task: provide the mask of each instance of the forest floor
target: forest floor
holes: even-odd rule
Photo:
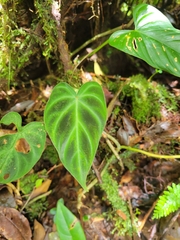
[[[81,188],[75,180],[67,171],[60,162],[56,152],[47,136],[46,148],[41,158],[30,173],[18,181],[8,185],[1,185],[0,193],[1,213],[4,212],[5,207],[16,207],[19,211],[12,213],[13,217],[19,221],[20,213],[27,217],[30,224],[33,235],[33,240],[48,239],[48,234],[53,231],[53,217],[50,213],[50,209],[56,206],[57,201],[62,198],[66,206],[80,219],[87,238],[88,239],[159,239],[167,227],[167,237],[161,239],[180,239],[179,235],[180,217],[176,216],[176,221],[172,222],[173,217],[160,220],[152,220],[152,215],[157,198],[168,185],[179,182],[180,168],[180,162],[172,157],[180,153],[180,143],[179,139],[180,133],[180,119],[179,102],[180,90],[178,81],[167,80],[166,87],[177,100],[177,107],[176,111],[167,110],[165,105],[161,105],[161,114],[159,118],[151,118],[143,123],[139,123],[132,116],[130,99],[120,102],[121,91],[118,90],[114,92],[107,88],[108,83],[104,89],[109,112],[109,117],[106,126],[105,131],[109,134],[121,144],[132,147],[136,145],[138,149],[160,155],[172,155],[170,159],[161,159],[144,154],[127,150],[123,150],[119,153],[122,163],[120,163],[116,160],[109,166],[109,170],[117,183],[119,195],[128,204],[133,222],[136,217],[137,232],[133,232],[133,236],[119,236],[117,233],[119,229],[113,233],[114,225],[114,221],[107,219],[108,213],[113,211],[111,205],[106,197],[106,194],[100,187],[101,182],[100,173],[106,161],[113,153],[102,137],[89,178],[89,184],[96,175],[99,182],[95,185],[78,201],[78,198],[81,193]],[[32,82],[17,89],[13,88],[6,92],[2,91],[1,96],[0,103],[3,108],[2,116],[10,110],[19,112],[23,120],[23,125],[33,121],[42,121],[44,108],[53,86],[50,87],[44,79],[44,82],[40,81],[36,84]],[[2,218],[5,223],[5,235],[8,240],[9,233],[14,230],[14,226],[6,218]],[[126,217],[119,208],[118,216],[126,222]],[[27,226],[18,226],[22,232],[27,231]],[[43,184],[36,188],[37,180],[42,180]],[[91,76],[96,76],[91,72],[85,73]],[[122,78],[123,82],[128,80],[126,78]],[[79,203],[81,208],[76,208]],[[113,86],[118,82],[114,81]],[[86,221],[82,220],[87,216]],[[121,168],[123,163],[124,169]],[[50,239],[58,239],[54,237]]]
[[[13,240],[59,240],[51,211],[56,205],[59,199],[64,199],[64,204],[80,221],[87,240],[168,240],[180,240],[180,215],[178,211],[160,220],[151,218],[158,198],[169,185],[180,183],[180,161],[176,156],[180,154],[180,82],[178,78],[165,73],[156,75],[151,79],[154,70],[141,60],[134,59],[107,46],[90,59],[86,59],[78,70],[78,79],[83,83],[90,81],[96,81],[102,86],[106,100],[108,112],[108,119],[91,169],[87,179],[88,192],[84,192],[78,183],[64,167],[60,160],[56,151],[48,135],[46,139],[46,147],[40,159],[28,174],[14,182],[7,184],[0,184],[0,239],[11,239],[12,234],[17,237]],[[43,122],[44,109],[54,86],[62,79],[53,73],[58,64],[52,64],[57,53],[53,52],[52,57],[49,62],[45,60],[44,56],[32,55],[32,59],[27,61],[26,69],[31,78],[10,83],[10,89],[1,89],[0,100],[1,117],[11,111],[17,112],[22,116],[23,126],[34,121]],[[120,18],[118,14],[107,14],[110,18],[106,20],[106,12],[99,18],[92,17],[97,20],[90,23],[93,8],[88,3],[97,1],[84,1],[84,5],[77,7],[73,0],[72,8],[66,9],[64,16],[67,33],[66,40],[70,51],[73,51],[87,40],[96,35],[94,27],[101,20],[106,31],[124,23],[110,21],[112,17],[116,20]],[[124,201],[127,206],[129,216],[120,209],[115,206],[120,201]],[[88,48],[77,52],[81,55],[74,56],[74,63],[92,49]],[[108,162],[108,175],[105,180],[100,174]],[[0,134],[5,130],[15,130],[12,125],[8,126],[3,125]],[[112,9],[108,1],[104,1],[104,9]],[[94,49],[102,43],[101,41],[89,45]],[[32,48],[38,47],[42,55],[42,49],[32,41]],[[107,180],[107,185],[102,187],[104,181]],[[44,38],[45,33],[43,32],[40,41]],[[94,36],[90,35],[92,29]],[[43,64],[38,64],[41,59]],[[27,148],[22,144],[22,149]],[[51,71],[47,72],[52,65]]]

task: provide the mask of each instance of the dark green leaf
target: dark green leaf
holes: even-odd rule
[[[7,134],[0,137],[0,183],[5,183],[14,181],[21,177],[31,170],[32,168],[39,159],[44,149],[46,137],[45,129],[43,124],[39,122],[32,122],[23,127],[21,125],[21,121],[22,123],[21,117],[18,113],[14,112],[10,112],[3,117],[0,122],[6,125],[8,125],[12,123],[15,124],[18,130],[17,132],[11,134]]]
[[[106,105],[104,95],[101,86],[95,82],[89,82],[81,86],[77,94],[71,86],[66,83],[60,83],[54,88],[46,107],[44,115],[45,127],[52,141],[58,152],[60,159],[69,172],[71,173],[82,186],[84,189],[86,186],[86,178],[94,159],[100,138],[106,122]]]
[[[174,28],[166,17],[162,13],[152,6],[145,4],[140,4],[135,7],[133,12],[133,16],[135,25],[135,30],[121,30],[116,32],[110,36],[109,40],[109,44],[114,47],[124,52],[134,56],[142,59],[150,65],[155,68],[166,71],[176,76],[180,77],[180,49],[179,45],[180,41],[180,30]]]

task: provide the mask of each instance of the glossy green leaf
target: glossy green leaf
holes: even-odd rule
[[[32,122],[23,127],[21,125],[22,122],[21,117],[18,113],[14,112],[10,112],[1,119],[0,123],[7,125],[13,123],[17,128],[17,132],[11,134],[9,133],[0,137],[0,183],[4,183],[11,182],[18,179],[24,175],[29,171],[30,171],[35,164],[39,159],[44,149],[46,137],[45,129],[43,124],[39,122]]]
[[[86,240],[83,230],[79,221],[76,217],[76,216],[72,214],[70,210],[64,206],[62,199],[59,199],[57,203],[57,207],[50,212],[55,214],[54,218],[54,222],[55,222],[58,234],[60,238],[60,239],[73,240]]]
[[[142,59],[146,62],[153,67],[170,73],[176,76],[180,77],[180,49],[179,45],[180,41],[180,30],[174,28],[166,17],[158,10],[152,6],[145,4],[140,4],[135,7],[133,12],[133,16],[135,25],[135,30],[121,30],[114,33],[110,36],[109,40],[109,44],[114,47],[124,52],[134,56]]]
[[[73,175],[83,188],[86,188],[86,178],[94,159],[100,138],[106,122],[106,105],[104,95],[101,86],[95,82],[89,82],[81,86],[77,93],[71,86],[66,83],[59,83],[53,90],[49,100],[46,106],[44,115],[45,127],[52,141],[58,152],[60,159],[68,171]]]

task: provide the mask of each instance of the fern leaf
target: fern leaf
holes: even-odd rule
[[[164,191],[162,196],[160,196],[158,201],[155,207],[153,214],[153,219],[158,219],[162,217],[165,217],[171,213],[177,211],[180,207],[180,184],[175,185],[177,184],[172,183],[172,186],[168,186],[166,191]]]

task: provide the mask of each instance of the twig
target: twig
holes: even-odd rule
[[[27,200],[21,209],[20,212],[22,212],[24,208],[25,208],[38,200],[44,197],[46,197],[50,195],[52,191],[53,190],[49,190],[49,191],[38,196],[32,199],[31,198],[33,191],[32,191]]]
[[[118,153],[119,153],[120,147],[120,145],[116,139],[110,135],[105,132],[104,131],[102,135],[106,140],[106,142],[111,150],[115,156],[119,161],[122,171],[124,170],[124,166],[122,161]],[[115,143],[118,148],[116,150],[110,141],[108,140],[110,139]]]
[[[102,134],[103,138],[107,139],[105,138],[107,138],[111,140],[113,143],[114,141],[114,145],[115,144],[117,148],[116,150],[118,153],[121,149],[121,146],[117,140],[109,134],[104,131],[103,132]]]
[[[107,31],[104,33],[99,34],[94,37],[93,38],[89,40],[80,47],[79,46],[78,50],[76,50],[71,54],[73,55],[89,44],[90,43],[96,40],[98,35],[98,39],[99,38],[103,36],[108,35],[118,30],[125,29],[123,28],[128,28],[132,25],[133,21],[133,19],[131,19],[131,20],[128,24],[124,25],[121,26]],[[109,39],[108,39],[104,42],[90,53],[89,53],[82,58],[79,63],[75,66],[74,70],[76,70],[78,66],[80,66],[83,61],[89,57],[93,55],[106,45],[109,43]],[[87,43],[88,41],[88,44]]]
[[[87,191],[88,193],[90,189],[98,183],[98,179],[97,178],[93,179],[87,186],[85,190],[84,188],[78,195],[77,204],[77,208],[79,212],[80,210],[80,209],[82,205],[82,204],[81,200]],[[100,174],[101,178],[107,169],[109,165],[112,161],[114,161],[115,158],[114,153],[109,160],[107,162],[105,166]]]
[[[103,44],[102,44],[91,52],[84,56],[76,66],[75,65],[74,72],[78,67],[79,66],[80,66],[84,60],[92,56],[93,55],[106,45],[108,44],[109,40],[105,40],[107,41],[103,42]]]
[[[134,224],[134,218],[132,206],[130,197],[128,197],[128,201],[130,216],[131,220],[132,234],[133,232],[132,239],[133,240],[135,239],[134,234],[133,228]]]
[[[94,163],[93,162],[92,167],[93,169],[100,184],[102,183],[101,175],[100,174]]]
[[[156,200],[148,211],[145,215],[139,227],[138,226],[138,231],[141,232],[146,222],[154,208],[158,200]]]
[[[112,144],[110,143],[112,146],[113,152],[114,150],[113,154],[109,160],[108,158],[108,160],[101,173],[100,172],[100,176],[101,178],[107,169],[110,163],[114,161],[115,158],[118,158],[120,161],[120,163],[123,170],[124,167],[122,163],[121,159],[119,159],[119,157],[118,153],[120,150],[120,145],[117,140],[110,135],[105,132],[103,132],[103,136],[106,140],[106,141],[110,142],[107,138],[111,139],[115,144],[117,148],[116,147],[116,151],[114,148]],[[82,205],[82,204],[81,200],[85,193],[89,191],[94,185],[98,183],[98,178],[96,178],[90,182],[86,188],[87,189],[83,189],[78,195],[77,204],[77,208],[79,212],[80,210],[80,209]]]
[[[29,202],[28,206],[29,205],[33,203],[42,198],[49,196],[52,192],[52,190],[49,190],[49,191],[38,196],[29,201]]]
[[[111,114],[114,107],[116,101],[124,86],[124,84],[122,84],[112,99],[109,104],[107,110],[107,120],[109,118]]]
[[[159,240],[161,240],[165,239],[165,234],[166,236],[168,229],[169,231],[170,227],[171,229],[174,223],[177,219],[180,213],[180,210],[178,210],[175,215],[175,217],[174,215],[168,224],[167,223],[168,226],[164,229],[163,233],[160,237]]]

